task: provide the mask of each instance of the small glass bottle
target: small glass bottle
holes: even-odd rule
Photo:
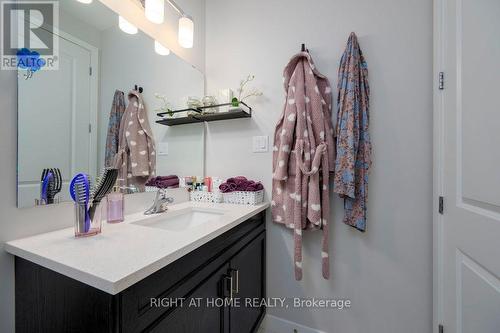
[[[118,223],[124,221],[124,194],[120,190],[120,186],[114,186],[113,191],[107,195],[107,223]]]

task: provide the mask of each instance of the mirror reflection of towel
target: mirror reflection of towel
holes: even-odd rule
[[[120,136],[119,149],[115,159],[114,165],[119,171],[119,178],[125,179],[125,186],[135,185],[142,192],[145,188],[145,184],[150,178],[155,176],[156,158],[155,144],[142,95],[137,91],[131,91],[129,94],[129,103],[126,109],[120,125]]]
[[[125,105],[124,94],[122,91],[116,90],[114,95],[109,118],[107,138],[106,142],[105,151],[105,167],[113,167],[115,155],[117,154],[119,146],[119,133],[121,120],[125,111]]]
[[[178,188],[179,186],[179,177],[175,175],[171,175],[169,176],[159,176],[152,178],[150,178],[146,184],[146,186],[150,186],[164,189],[167,188]]]

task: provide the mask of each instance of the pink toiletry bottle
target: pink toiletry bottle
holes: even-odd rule
[[[124,194],[120,190],[119,186],[115,185],[112,192],[107,195],[107,223],[118,223],[124,221]]]

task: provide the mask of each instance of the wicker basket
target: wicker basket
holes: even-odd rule
[[[254,192],[250,191],[238,191],[226,193],[223,193],[224,203],[239,204],[252,205],[257,205],[263,202],[264,196],[264,190]]]
[[[222,203],[223,201],[222,193],[218,192],[195,191],[194,192],[193,190],[190,194],[191,201],[200,202],[218,203]]]
[[[158,188],[154,186],[145,186],[145,192],[157,192]]]

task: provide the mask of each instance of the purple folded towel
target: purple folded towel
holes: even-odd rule
[[[179,179],[178,177],[174,175],[169,175],[171,176],[159,176],[149,179],[147,183],[146,182],[146,186],[151,186],[164,189],[165,188],[178,188],[179,186]]]
[[[227,193],[235,191],[249,191],[253,192],[263,190],[263,186],[260,182],[256,182],[252,180],[248,180],[247,178],[242,176],[237,176],[239,177],[234,177],[227,179],[225,183],[221,184],[219,187],[222,193]]]

